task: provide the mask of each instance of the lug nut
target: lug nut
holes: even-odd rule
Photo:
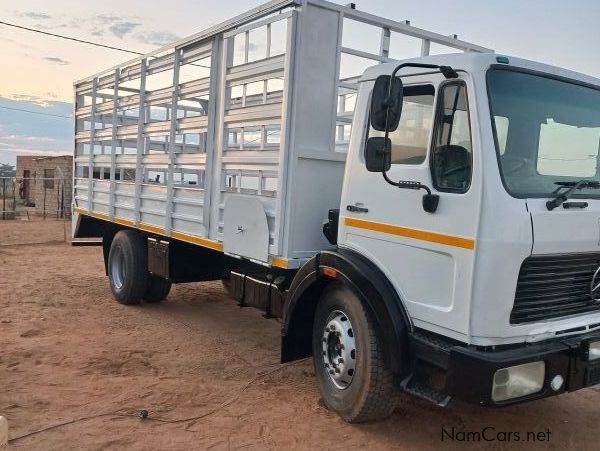
[[[344,363],[344,359],[343,358],[339,358],[338,360],[338,364],[342,364]]]
[[[333,376],[334,372],[333,370],[329,370],[329,374],[332,374]]]
[[[340,372],[339,368],[336,368],[335,371],[335,373],[340,373]]]

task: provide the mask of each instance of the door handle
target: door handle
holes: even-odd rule
[[[362,207],[355,205],[347,205],[346,209],[348,210],[346,211],[357,213],[366,213],[369,211],[368,208]]]

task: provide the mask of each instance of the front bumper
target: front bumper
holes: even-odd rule
[[[600,341],[600,331],[574,337],[569,337],[539,344],[522,346],[505,350],[487,352],[459,346],[451,346],[446,375],[446,393],[454,398],[481,404],[501,406],[557,395],[562,393],[600,384],[600,360],[589,361],[588,356],[589,342]],[[540,392],[523,397],[500,402],[493,401],[491,395],[494,375],[497,370],[513,366],[538,361],[545,361],[545,380]],[[561,375],[565,382],[559,390],[553,390],[549,383],[557,375]]]

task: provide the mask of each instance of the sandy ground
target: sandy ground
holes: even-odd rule
[[[591,389],[533,403],[496,410],[454,402],[446,410],[403,395],[393,417],[377,424],[347,425],[321,405],[310,361],[284,367],[279,366],[279,322],[263,319],[258,311],[238,308],[217,283],[178,285],[163,304],[126,307],[113,301],[104,273],[100,248],[81,248],[62,243],[63,229],[61,222],[0,222],[0,414],[8,418],[11,439],[59,423],[88,418],[15,441],[10,449],[89,449],[93,450],[204,449],[404,449],[536,449],[597,449],[600,436],[597,417],[600,412],[600,393]],[[464,443],[464,432],[478,432],[487,427],[488,439],[500,432],[519,432],[521,442],[505,442],[509,436],[500,434],[500,441]],[[540,433],[544,441],[523,443],[528,432]],[[442,429],[456,432],[456,440],[442,439]],[[145,408],[150,417],[143,421],[136,416]]]

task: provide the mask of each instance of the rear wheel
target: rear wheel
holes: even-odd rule
[[[144,296],[148,288],[148,283],[149,275],[147,271],[147,252],[144,239],[139,233],[131,230],[122,230],[115,235],[111,244],[108,260],[108,272],[111,289],[116,300],[120,303],[130,305],[139,303]]]
[[[338,284],[327,287],[321,298],[316,311],[313,330],[313,357],[318,384],[325,404],[340,415],[345,421],[354,423],[379,420],[389,416],[395,408],[397,392],[392,372],[386,367],[381,350],[381,345],[372,321],[359,298],[350,289]]]
[[[168,295],[170,291],[172,283],[168,280],[154,275],[149,275],[148,280],[148,286],[143,298],[146,303],[157,303],[163,301]]]

